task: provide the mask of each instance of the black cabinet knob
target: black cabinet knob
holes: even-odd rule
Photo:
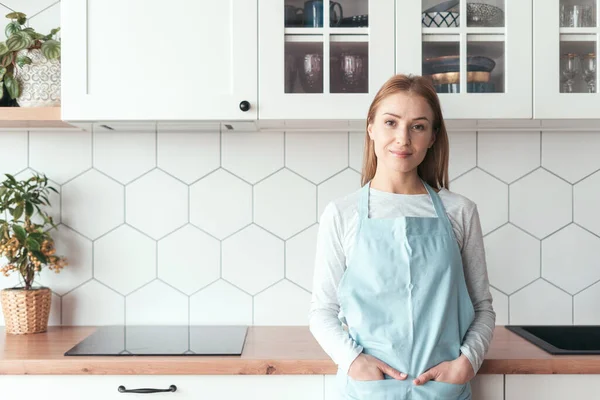
[[[250,103],[248,101],[244,100],[245,101],[240,102],[239,106],[242,111],[245,112],[249,110],[250,108]]]

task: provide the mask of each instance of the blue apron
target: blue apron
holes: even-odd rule
[[[361,188],[359,204],[359,222],[353,254],[338,286],[340,309],[351,337],[364,348],[363,352],[379,359],[408,376],[405,380],[397,380],[385,374],[385,380],[355,381],[339,368],[336,379],[343,399],[369,400],[428,400],[441,399],[456,400],[471,399],[471,384],[454,384],[432,380],[418,387],[411,381],[435,365],[459,357],[461,343],[474,318],[474,308],[467,290],[460,251],[449,219],[438,194],[422,179],[434,206],[437,217],[368,218],[370,181]]]

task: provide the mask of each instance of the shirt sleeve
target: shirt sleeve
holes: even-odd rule
[[[346,259],[342,244],[341,221],[341,215],[334,203],[330,202],[326,207],[321,217],[317,239],[314,267],[313,288],[309,316],[309,329],[321,347],[339,367],[346,373],[354,360],[363,350],[362,346],[358,345],[349,334],[338,317],[340,309],[337,293],[338,284],[345,270]]]
[[[489,284],[482,231],[477,206],[475,204],[463,215],[464,236],[462,250],[461,249],[465,277],[467,288],[474,307],[475,315],[472,323],[467,331],[462,344],[460,350],[469,360],[476,375],[483,362],[492,340],[495,326],[496,314],[492,305],[493,300],[489,288]]]

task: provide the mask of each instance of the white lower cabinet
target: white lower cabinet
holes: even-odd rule
[[[504,375],[485,375],[478,375],[471,381],[472,391],[472,400],[504,400]],[[339,400],[340,398],[336,386],[335,375],[326,375],[324,381],[324,400]]]
[[[475,376],[471,381],[472,395],[472,400],[504,400],[504,375],[491,375],[483,374]]]
[[[92,376],[68,375],[0,375],[0,399],[36,400],[42,398],[68,400],[111,400],[144,399],[148,400],[159,399],[188,400],[255,400],[323,400],[323,375],[209,375],[96,375]],[[177,387],[176,392],[146,394],[120,393],[117,388],[122,385],[127,389],[151,388],[165,389],[172,385]]]
[[[543,400],[586,399],[597,399],[600,392],[600,375],[585,374],[563,374],[561,375],[506,375],[506,400]]]

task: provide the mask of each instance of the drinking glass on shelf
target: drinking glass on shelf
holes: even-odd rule
[[[594,5],[590,4],[561,4],[560,13],[560,27],[594,27],[596,24],[596,14]]]
[[[570,53],[561,55],[561,66],[560,64],[561,73],[566,80],[564,85],[564,92],[569,93],[573,93],[573,85],[574,79],[580,71],[580,62],[579,58],[576,54]]]
[[[582,76],[584,80],[587,84],[589,93],[596,93],[596,58],[595,53],[588,53],[583,55],[582,62],[583,66],[582,67]]]

